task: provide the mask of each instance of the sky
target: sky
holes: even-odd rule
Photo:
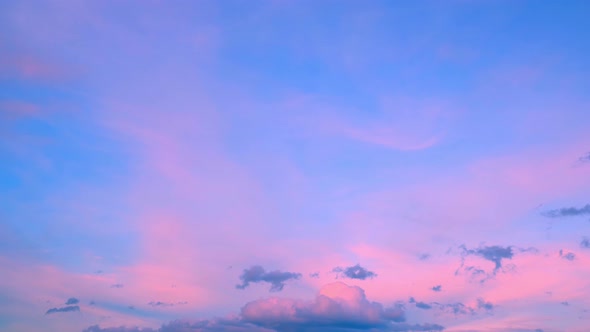
[[[584,332],[590,325],[590,45],[590,1],[506,0],[383,1],[375,0],[80,1],[8,0],[0,3],[0,331],[99,332],[274,332],[437,331],[460,332]]]

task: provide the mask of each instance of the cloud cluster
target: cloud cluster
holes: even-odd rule
[[[494,305],[492,303],[481,298],[477,298],[477,305],[474,307],[468,306],[460,302],[452,303],[426,302],[418,301],[414,298],[410,296],[408,303],[413,304],[416,308],[426,310],[436,309],[438,310],[456,315],[468,315],[466,314],[472,315],[482,311],[490,312],[494,309]]]
[[[235,287],[239,289],[244,289],[248,287],[252,283],[266,282],[271,284],[270,291],[273,292],[281,291],[284,287],[286,281],[291,280],[296,280],[301,278],[301,274],[292,272],[282,272],[278,270],[266,272],[264,268],[260,266],[256,265],[244,270],[239,279],[243,282]]]
[[[367,279],[371,279],[377,276],[377,274],[364,268],[358,264],[344,268],[338,267],[333,268],[332,272],[336,272],[341,276],[345,278],[364,280]]]
[[[340,281],[324,286],[314,300],[306,301],[273,297],[247,303],[242,309],[239,317],[232,319],[221,319],[192,321],[173,321],[157,329],[141,329],[134,327],[101,328],[95,325],[88,328],[82,332],[172,332],[197,331],[284,332],[318,332],[322,331],[333,332],[372,331],[442,331],[444,327],[437,324],[410,324],[405,322],[405,314],[402,308],[398,306],[386,308],[380,303],[369,301],[361,288],[344,284]]]

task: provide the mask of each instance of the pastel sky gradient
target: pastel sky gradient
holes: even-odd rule
[[[590,1],[500,0],[369,0],[86,1],[0,0],[0,332],[171,332],[202,331],[285,332],[310,331],[588,332],[590,324]]]

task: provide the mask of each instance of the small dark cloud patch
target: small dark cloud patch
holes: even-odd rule
[[[483,246],[478,248],[472,249],[467,249],[464,245],[460,247],[464,250],[464,255],[473,255],[478,256],[495,264],[494,272],[502,268],[502,260],[508,259],[512,259],[514,255],[513,247],[511,246],[506,247],[498,246]]]
[[[113,284],[109,287],[114,288],[123,288],[124,286],[124,285],[119,283],[117,284]]]
[[[161,307],[174,306],[174,304],[172,303],[157,301],[152,301],[147,304],[154,307]]]
[[[375,278],[377,274],[364,268],[358,264],[346,268],[339,267],[335,267],[332,271],[337,273],[341,276],[346,278],[363,280]]]
[[[590,239],[587,237],[583,237],[580,243],[580,247],[587,249],[590,248]]]
[[[442,289],[442,285],[436,285],[437,286],[433,286],[431,289],[436,292],[440,292]]]
[[[560,304],[565,306],[569,306],[569,303],[566,301],[562,301],[564,302],[560,302]]]
[[[494,309],[494,305],[490,302],[486,301],[481,298],[477,299],[477,307],[471,307],[459,302],[453,303],[426,302],[418,301],[414,298],[410,296],[408,303],[413,304],[416,308],[427,310],[434,309],[449,313],[456,315],[474,315],[480,312],[484,311],[489,313]]]
[[[493,310],[494,306],[491,302],[485,301],[484,299],[480,298],[478,298],[477,301],[477,307],[480,309],[486,309],[484,310],[489,311]]]
[[[64,303],[67,305],[74,305],[79,303],[79,300],[76,298],[72,298],[74,297],[70,298]]]
[[[264,268],[260,266],[256,265],[244,270],[240,278],[243,283],[236,285],[236,289],[244,289],[248,287],[252,283],[256,283],[265,282],[271,284],[270,291],[275,292],[281,291],[284,287],[286,281],[293,280],[297,280],[301,278],[301,273],[287,272],[282,272],[278,270],[266,272]]]
[[[133,310],[135,310],[135,307],[130,305],[129,307],[128,305],[128,309]]]
[[[57,308],[52,308],[46,311],[46,315],[58,313],[75,312],[81,311],[80,310],[79,306],[75,305],[73,306],[68,306]]]
[[[427,253],[423,253],[418,256],[418,259],[422,261],[428,260],[431,256],[431,255]]]
[[[568,217],[572,217],[586,215],[590,215],[590,204],[586,204],[585,206],[579,208],[573,207],[569,207],[551,210],[543,212],[542,215],[546,217],[553,218]]]
[[[310,273],[309,276],[311,278],[319,278],[319,272],[313,272],[315,273]]]
[[[588,152],[588,153],[580,157],[579,156],[578,162],[583,163],[590,162],[590,152]]]
[[[469,249],[464,245],[459,246],[461,258],[461,266],[456,270],[455,275],[459,275],[462,272],[467,275],[473,280],[477,280],[481,283],[493,278],[499,272],[507,272],[514,271],[516,267],[512,264],[505,264],[505,260],[511,260],[516,254],[528,252],[531,253],[538,253],[537,249],[532,247],[526,248],[521,248],[513,246],[500,246],[496,245],[492,246],[480,246],[476,248]],[[466,265],[465,261],[468,256],[472,256],[479,257],[494,264],[494,267],[490,272],[478,266]]]
[[[89,302],[90,303],[88,304],[92,306],[96,304],[96,302],[92,300]]]
[[[571,252],[564,253],[563,250],[560,250],[559,253],[560,257],[567,260],[571,261],[575,260],[575,254]]]
[[[102,270],[99,270],[95,271],[95,274],[101,274],[104,272]]]
[[[415,304],[417,308],[423,309],[427,310],[432,308],[432,306],[424,302],[416,302]]]

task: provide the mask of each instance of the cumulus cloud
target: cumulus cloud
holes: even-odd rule
[[[97,325],[89,327],[82,332],[176,332],[195,331],[276,332],[321,332],[386,331],[442,331],[445,327],[435,324],[410,324],[405,322],[405,315],[403,309],[398,306],[386,308],[380,303],[369,301],[361,288],[337,282],[323,286],[316,298],[310,301],[306,301],[273,297],[254,301],[246,304],[237,318],[193,321],[173,321],[157,329],[148,329],[142,330],[136,327],[101,328]]]
[[[52,308],[47,310],[45,314],[47,315],[50,314],[60,313],[71,312],[75,312],[80,311],[80,310],[79,306],[75,305],[76,306],[68,306],[57,308]]]
[[[590,248],[590,238],[586,237],[583,237],[580,243],[580,246],[583,248]]]
[[[546,211],[542,213],[543,216],[552,218],[567,217],[572,217],[586,215],[590,215],[590,204],[586,204],[586,205],[580,208],[573,207],[569,207],[557,209]]]
[[[241,284],[236,285],[236,288],[240,289],[244,289],[252,283],[266,282],[271,284],[270,291],[273,292],[281,291],[284,287],[286,281],[291,280],[296,280],[301,278],[301,274],[292,272],[282,272],[278,270],[266,272],[263,267],[257,265],[251,267],[248,269],[244,269],[242,275],[240,276]]]
[[[270,328],[277,331],[345,331],[366,330],[370,329],[392,331],[406,331],[419,330],[426,325],[418,325],[402,324],[405,320],[404,310],[398,306],[385,308],[379,303],[369,301],[361,288],[338,282],[324,286],[313,301],[301,301],[288,299],[274,298],[265,299],[252,302],[243,307],[241,312],[243,320],[259,326]],[[442,329],[439,325],[428,325],[431,330]]]
[[[76,298],[70,298],[64,303],[67,305],[74,305],[79,303],[79,300]]]
[[[431,289],[436,292],[440,292],[442,289],[442,285],[436,285],[437,286],[433,286]]]
[[[310,273],[309,276],[311,278],[319,278],[319,272],[313,272],[315,273]]]
[[[332,271],[337,273],[341,276],[346,278],[363,280],[367,279],[371,279],[377,276],[377,274],[362,267],[358,263],[356,265],[344,268],[340,267],[335,267]]]

